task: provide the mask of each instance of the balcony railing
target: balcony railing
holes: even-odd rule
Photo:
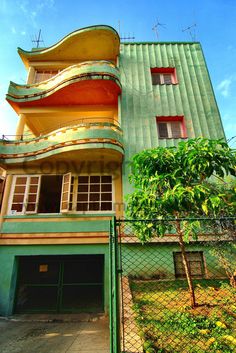
[[[110,150],[116,150],[121,157],[124,153],[123,142],[123,136],[121,128],[116,124],[105,121],[93,122],[89,123],[85,118],[83,123],[80,119],[77,123],[54,130],[47,134],[43,134],[39,136],[31,138],[29,135],[23,136],[17,136],[18,139],[7,140],[8,136],[4,135],[4,139],[0,140],[0,145],[1,149],[0,158],[3,163],[20,163],[38,159],[42,159],[52,155],[58,155],[61,153],[79,150],[92,149],[98,149],[103,148]]]
[[[19,135],[11,135],[7,134],[7,135],[3,134],[1,139],[5,141],[13,142],[14,141],[24,141],[33,139],[37,139],[41,138],[41,137],[52,133],[62,128],[66,128],[69,129],[75,127],[85,127],[98,126],[102,124],[107,124],[108,126],[113,125],[120,128],[120,124],[118,120],[114,118],[102,117],[85,117],[87,118],[82,118],[70,120],[63,122],[58,123],[53,125],[49,128],[40,131],[40,132],[37,136],[31,133],[27,133]]]

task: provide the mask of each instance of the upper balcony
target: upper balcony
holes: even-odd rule
[[[117,104],[118,96],[121,92],[121,87],[118,68],[112,63],[108,61],[100,60],[102,61],[91,61],[73,65],[63,70],[56,75],[45,81],[37,83],[25,85],[19,85],[11,81],[6,98],[18,114],[21,108],[32,107],[55,106],[82,105],[112,105]]]
[[[57,43],[47,48],[40,48],[30,51],[26,51],[18,47],[18,52],[27,69],[32,66],[38,63],[47,63],[57,61],[57,62],[76,63],[87,61],[102,60],[107,60],[115,63],[119,54],[120,48],[120,40],[119,35],[114,28],[104,25],[96,25],[77,30],[69,34]],[[71,63],[67,66],[73,65]]]

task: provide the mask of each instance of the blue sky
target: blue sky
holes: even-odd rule
[[[18,46],[29,51],[33,46],[31,39],[41,28],[45,46],[50,46],[69,33],[79,28],[96,24],[105,24],[110,25],[117,29],[120,20],[120,31],[122,36],[135,35],[135,41],[156,41],[156,36],[152,28],[157,20],[165,25],[165,27],[159,27],[159,41],[191,41],[191,36],[188,30],[184,32],[182,30],[196,23],[192,30],[197,40],[201,42],[203,48],[227,138],[236,136],[236,9],[236,0],[178,0],[116,1],[99,0],[87,2],[79,0],[75,1],[69,0],[0,0],[0,22],[1,26],[0,39],[1,48],[0,63],[0,134],[14,134],[17,117],[13,110],[5,101],[5,96],[10,80],[23,84],[26,79],[26,72],[16,50]],[[236,138],[230,144],[235,146]]]

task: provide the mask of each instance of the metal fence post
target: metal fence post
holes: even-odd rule
[[[113,227],[112,221],[110,221],[110,225],[109,244],[109,315],[110,335],[110,353],[113,353],[114,351],[113,337],[114,337],[113,317],[113,265],[112,259],[113,247]]]
[[[110,246],[109,248],[110,252],[109,256],[110,264],[110,330],[111,340],[110,347],[111,353],[120,353],[120,309],[119,290],[119,286],[118,255],[118,238],[116,228],[116,219],[114,216],[110,224]]]

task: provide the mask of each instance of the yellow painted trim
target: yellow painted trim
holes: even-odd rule
[[[80,238],[76,239],[78,240],[72,239],[53,239],[53,241],[50,239],[42,239],[39,243],[38,239],[10,239],[1,239],[0,243],[2,246],[7,245],[55,245],[76,244],[108,244],[108,236],[107,239],[103,238],[98,239]]]
[[[6,218],[5,217],[4,222],[10,223],[9,222],[17,223],[15,222],[37,222],[45,222],[45,220],[48,222],[65,222],[67,221],[80,223],[78,222],[83,221],[98,221],[111,220],[111,217],[108,217],[104,215],[104,217],[80,217],[79,218],[75,217],[69,217],[57,218],[59,217],[51,218],[30,218],[30,216],[27,218]]]
[[[118,33],[112,27],[103,25],[93,26],[80,29],[69,34],[53,46],[46,48],[42,48],[29,52],[25,51],[18,47],[18,52],[26,68],[28,68],[31,62],[38,61],[49,61],[53,60],[66,61],[70,61],[101,60],[115,60],[119,54],[120,40]]]

